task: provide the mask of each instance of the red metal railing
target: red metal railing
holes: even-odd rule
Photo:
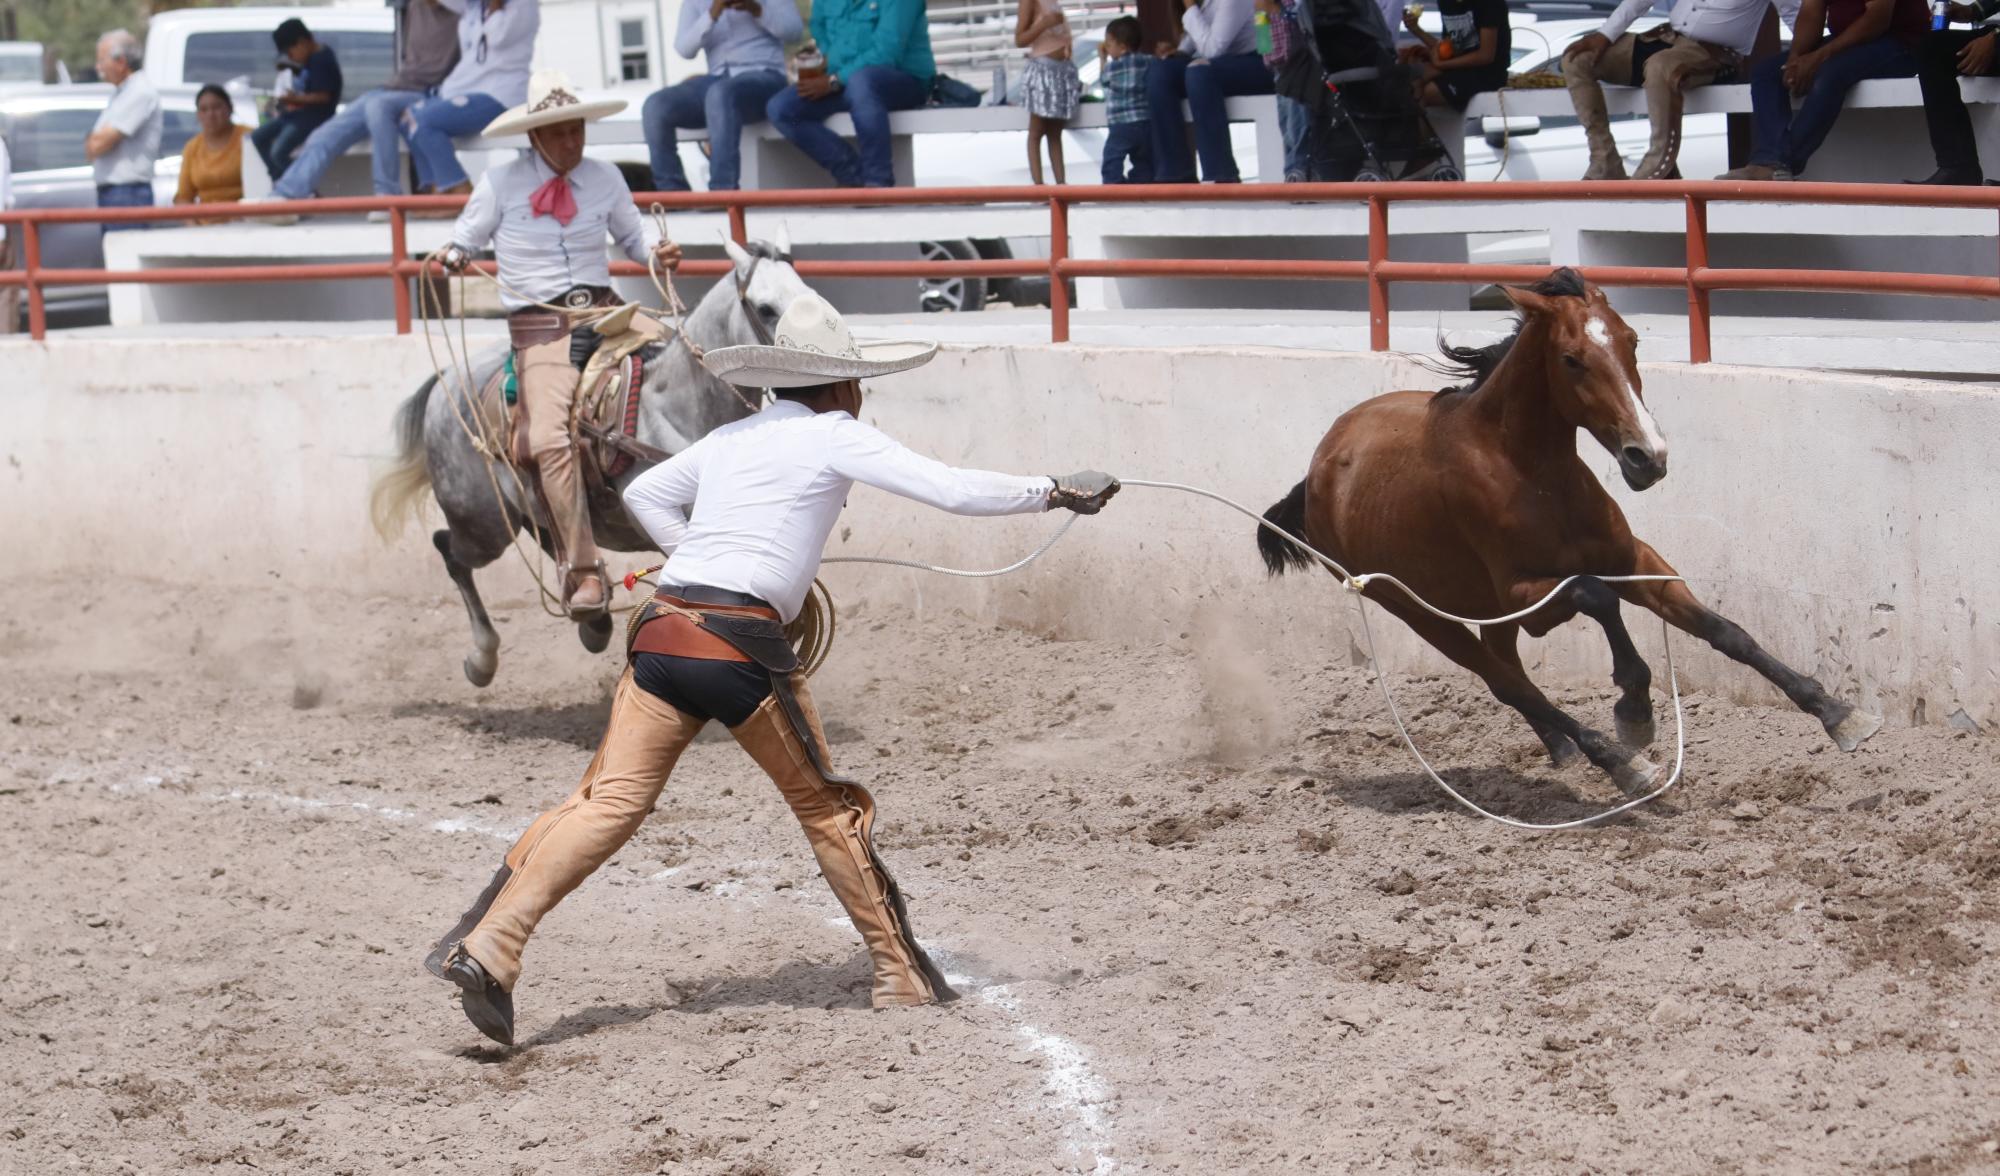
[[[1619,200],[1679,202],[1685,208],[1687,228],[1683,266],[1582,266],[1580,273],[1601,286],[1683,288],[1687,294],[1691,362],[1709,362],[1712,290],[1784,290],[2000,298],[2000,222],[1996,222],[1993,276],[1817,269],[1719,268],[1709,265],[1707,208],[1717,202],[1984,209],[2000,215],[2000,190],[1874,184],[1641,181],[1609,183],[1549,182],[1204,185],[933,188],[873,190],[794,189],[752,192],[639,194],[641,208],[657,203],[671,210],[724,209],[735,240],[746,240],[750,209],[1045,204],[1049,213],[1050,255],[1045,259],[909,261],[801,260],[795,266],[803,277],[1047,277],[1051,283],[1051,340],[1069,341],[1071,308],[1064,279],[1078,277],[1203,277],[1352,280],[1367,284],[1371,348],[1387,350],[1392,284],[1526,282],[1547,274],[1547,266],[1392,261],[1389,210],[1393,203]],[[241,205],[23,210],[0,213],[0,222],[19,228],[23,269],[0,272],[0,286],[25,286],[32,337],[46,335],[45,291],[49,286],[124,283],[200,283],[313,280],[386,280],[392,284],[397,331],[406,334],[412,326],[411,280],[425,275],[426,264],[409,256],[406,221],[412,212],[455,210],[462,197],[371,197]],[[40,247],[41,226],[53,224],[234,220],[282,212],[309,215],[379,211],[389,213],[390,249],[386,259],[366,262],[159,268],[135,271],[43,268]],[[1071,256],[1068,219],[1072,206],[1088,204],[1251,204],[1280,202],[1361,203],[1368,209],[1366,260],[1214,259],[1090,259]],[[719,276],[729,271],[726,260],[688,260],[682,271],[692,276]],[[615,275],[643,275],[645,268],[622,260],[611,267]]]

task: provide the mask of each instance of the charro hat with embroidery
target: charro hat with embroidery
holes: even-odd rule
[[[931,360],[937,349],[937,344],[912,341],[856,342],[835,308],[814,292],[805,292],[795,298],[778,321],[771,345],[742,345],[707,350],[703,360],[716,377],[744,387],[787,388],[880,376],[915,368]]]
[[[538,70],[530,78],[526,102],[499,115],[482,130],[484,137],[499,137],[522,134],[534,129],[569,121],[594,121],[622,111],[628,104],[622,99],[585,101],[576,94],[565,74],[557,70]]]

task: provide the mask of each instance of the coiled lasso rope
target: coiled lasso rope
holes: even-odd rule
[[[1369,661],[1386,704],[1405,745],[1432,782],[1463,807],[1490,821],[1529,831],[1551,831],[1583,827],[1603,822],[1662,796],[1681,780],[1685,762],[1685,722],[1667,622],[1661,620],[1676,728],[1674,765],[1666,780],[1652,791],[1606,810],[1569,821],[1542,823],[1524,821],[1485,809],[1443,779],[1417,747],[1392,694],[1375,647],[1364,590],[1376,581],[1394,587],[1423,609],[1443,619],[1470,626],[1511,623],[1537,612],[1579,579],[1593,578],[1605,583],[1686,582],[1676,575],[1567,576],[1537,602],[1506,616],[1487,619],[1461,617],[1432,606],[1398,578],[1381,573],[1355,575],[1299,537],[1286,532],[1250,508],[1213,491],[1183,483],[1121,477],[1121,485],[1178,492],[1210,500],[1234,509],[1304,552],[1339,578],[1344,588],[1357,596]],[[1074,514],[1026,558],[999,569],[968,571],[897,558],[845,556],[826,558],[823,563],[879,564],[965,578],[990,578],[1021,570],[1045,555],[1077,520]]]

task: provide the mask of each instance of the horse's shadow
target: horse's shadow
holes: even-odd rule
[[[1457,792],[1492,813],[1534,823],[1559,823],[1597,814],[1632,799],[1605,780],[1603,789],[1590,794],[1580,793],[1570,782],[1547,774],[1529,774],[1505,767],[1451,769],[1441,773]],[[1341,778],[1328,792],[1346,803],[1390,815],[1446,813],[1472,820],[1483,820],[1446,794],[1420,770]],[[1666,797],[1645,807],[1662,818],[1677,815],[1679,811]],[[1635,819],[1638,809],[1606,822],[1614,825]]]
[[[502,708],[431,700],[399,704],[390,711],[394,718],[433,718],[445,720],[472,734],[493,736],[510,741],[561,742],[587,751],[597,747],[609,715],[609,702],[603,700],[556,705]]]
[[[640,1023],[671,1006],[662,1004],[631,1004],[595,1006],[564,1015],[551,1025],[517,1045],[518,1050],[550,1045],[590,1035],[604,1029]]]

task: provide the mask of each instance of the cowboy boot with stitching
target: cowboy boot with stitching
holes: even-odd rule
[[[867,946],[873,969],[871,1002],[875,1008],[931,1003],[956,997],[918,946],[891,880],[876,857],[871,842],[874,802],[866,790],[850,782],[830,782],[818,772],[774,695],[730,734],[774,781],[804,830],[822,873]],[[823,756],[826,744],[801,676],[794,687]]]
[[[1564,62],[1565,78],[1574,109],[1584,130],[1589,148],[1589,166],[1582,179],[1589,181],[1626,179],[1626,170],[1610,128],[1603,90],[1596,74],[1597,58],[1571,59]]]
[[[1646,73],[1644,89],[1647,100],[1651,135],[1648,151],[1633,174],[1636,179],[1665,179],[1668,173],[1676,170],[1677,155],[1680,144],[1683,106],[1682,76],[1678,70]]]

